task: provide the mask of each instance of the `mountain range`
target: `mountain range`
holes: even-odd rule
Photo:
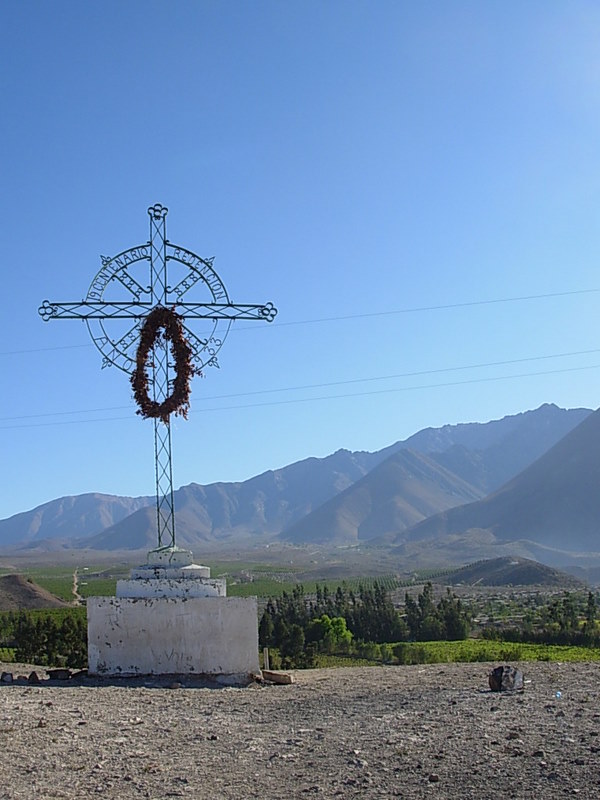
[[[489,531],[500,542],[527,540],[551,548],[593,552],[600,549],[600,409],[588,417],[542,456],[499,489],[483,499],[433,515],[413,527],[407,536],[399,535],[394,541],[416,541],[441,537],[473,530]]]
[[[426,429],[374,453],[340,450],[324,458],[309,458],[241,482],[183,486],[175,494],[178,545],[195,549],[264,545],[275,541],[323,547],[368,546],[387,547],[397,558],[410,558],[439,541],[438,553],[472,549],[466,560],[482,556],[484,550],[521,540],[519,555],[538,557],[542,550],[596,549],[593,522],[597,500],[594,479],[598,476],[600,421],[589,409],[562,409],[548,403],[537,409],[486,423],[468,423]],[[61,498],[0,521],[0,547],[48,550],[83,548],[103,551],[149,549],[157,545],[154,497],[133,498],[88,494]],[[541,504],[547,511],[545,518],[537,507]]]

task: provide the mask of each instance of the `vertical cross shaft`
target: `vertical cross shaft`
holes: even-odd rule
[[[172,464],[170,417],[166,423],[155,417],[154,429],[158,548],[175,548],[175,523]],[[151,268],[150,272],[152,304],[166,306],[168,289],[167,283],[166,244],[166,221],[167,209],[159,204],[148,209],[150,220],[150,254]],[[152,355],[153,393],[154,401],[161,404],[170,393],[168,344],[166,340],[158,338],[155,342]]]

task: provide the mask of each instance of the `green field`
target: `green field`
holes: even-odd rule
[[[461,641],[404,642],[384,646],[392,656],[386,661],[376,655],[369,657],[363,657],[357,653],[345,654],[317,654],[315,667],[324,668],[371,666],[386,664],[398,666],[405,665],[453,663],[542,661],[547,662],[591,662],[600,661],[600,648],[528,644],[517,644],[506,642],[468,639]],[[270,648],[273,664],[279,664],[279,651],[275,648]],[[375,645],[371,648],[379,654],[381,646]]]
[[[322,572],[324,565],[280,563],[282,564],[245,561],[217,561],[207,561],[213,577],[226,579],[228,595],[236,597],[256,596],[262,599],[281,596],[285,592],[290,593],[301,583],[307,594],[314,594],[318,585],[332,593],[341,585],[352,591],[358,591],[360,585],[370,589],[376,581],[389,592],[421,581],[426,577],[432,577],[440,572],[423,571],[409,578],[390,573],[370,576],[355,576],[342,573],[336,577],[331,577],[332,572],[328,569]],[[114,595],[117,579],[129,576],[131,565],[121,563],[113,565],[78,565],[79,594],[83,597]],[[73,602],[73,566],[39,566],[23,569],[21,573],[66,602]]]
[[[402,663],[439,663],[462,662],[503,661],[549,661],[572,662],[600,661],[600,648],[515,643],[477,639],[469,639],[461,641],[440,641],[416,643],[400,643],[391,647],[403,650]]]
[[[84,577],[79,583],[78,593],[85,598],[93,596],[115,596],[117,578],[102,578]]]
[[[286,580],[275,576],[271,568],[271,575],[266,575],[249,580],[241,581],[234,576],[227,582],[227,591],[228,595],[241,597],[256,596],[260,598],[279,597],[285,592],[289,594],[301,583],[306,594],[310,595],[316,593],[317,586],[334,594],[338,587],[342,586],[351,591],[358,592],[360,586],[371,589],[376,582],[387,591],[391,591],[403,585],[394,575],[384,575],[376,577],[355,577],[320,580],[316,579],[302,580]]]
[[[276,567],[272,564],[240,562],[217,562],[210,564],[212,576],[225,578],[227,582],[227,595],[235,597],[256,596],[263,599],[281,596],[284,592],[291,593],[301,582],[307,594],[315,594],[317,585],[333,593],[342,584],[349,590],[358,591],[360,585],[370,589],[377,580],[387,591],[409,584],[399,580],[396,575],[391,574],[374,577],[355,577],[324,579],[312,578],[304,567],[291,565]],[[85,598],[92,596],[111,596],[115,594],[116,580],[129,576],[130,566],[120,564],[109,568],[94,566],[78,568],[78,593]],[[73,567],[31,567],[21,573],[65,602],[73,602]]]

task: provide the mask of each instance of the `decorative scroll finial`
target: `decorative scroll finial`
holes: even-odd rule
[[[148,213],[153,219],[157,220],[164,219],[168,212],[168,208],[161,205],[158,203],[148,208]]]
[[[272,322],[275,318],[277,314],[277,310],[271,302],[269,302],[263,306],[259,310],[259,315],[263,318],[268,322]]]
[[[56,315],[56,307],[49,302],[48,300],[44,300],[38,309],[38,312],[44,321],[48,321],[49,320]]]

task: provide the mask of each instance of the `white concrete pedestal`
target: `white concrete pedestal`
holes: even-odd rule
[[[162,549],[148,554],[148,564],[132,570],[130,579],[118,581],[116,597],[92,597],[87,600],[88,630],[88,674],[110,676],[187,674],[220,676],[230,682],[245,681],[249,675],[259,673],[257,598],[227,598],[225,580],[211,579],[209,567],[194,565],[191,552],[175,549]]]

